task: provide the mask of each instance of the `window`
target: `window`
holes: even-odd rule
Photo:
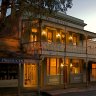
[[[70,32],[69,35],[68,39],[69,37],[69,43],[75,46],[78,44],[78,39],[79,41],[78,37],[79,38],[77,34],[75,33]]]
[[[56,29],[54,28],[48,27],[46,28],[47,36],[47,41],[49,42],[53,42],[54,41],[54,37],[56,33]]]
[[[96,64],[92,64],[92,76],[95,80],[96,78]]]
[[[81,62],[80,64],[79,60],[77,60],[73,59],[75,60],[70,60],[70,70],[71,68],[70,72],[73,74],[79,74],[80,72],[81,66]]]
[[[18,79],[18,64],[10,64],[6,63],[8,64],[1,63],[0,66],[0,80],[7,80],[14,79]]]
[[[73,45],[77,45],[77,36],[73,36]]]
[[[47,58],[47,75],[55,75],[59,74],[59,59],[53,58]]]
[[[30,36],[30,42],[38,41],[37,40],[37,28],[32,28]]]
[[[35,34],[31,34],[30,37],[30,42],[38,41],[37,40],[37,35]]]
[[[61,36],[61,42],[64,43],[65,41],[65,35],[62,31]]]
[[[71,33],[69,33],[68,40],[69,38],[69,43],[72,44],[73,44],[73,34]]]
[[[53,40],[53,31],[48,29],[47,35],[48,39],[48,42],[52,42]]]
[[[61,42],[61,36],[60,32],[56,32],[56,42]]]

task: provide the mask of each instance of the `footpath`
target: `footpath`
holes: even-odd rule
[[[52,90],[48,91],[45,92],[49,94],[49,96],[60,96],[66,93],[73,92],[80,92],[89,91],[96,90],[96,86],[87,86],[89,87],[85,87],[75,88],[70,88],[66,89],[54,90],[50,91]]]
[[[41,91],[41,96],[61,96],[62,95],[63,96],[63,94],[71,92],[78,92],[91,91],[96,90],[96,85],[92,86],[84,87],[81,87],[77,86],[80,88],[74,87],[76,88],[67,88],[65,89],[61,88],[63,89],[49,90],[45,91]],[[0,92],[0,96],[18,96],[18,90],[14,88],[11,89],[5,88],[2,89],[1,87]],[[33,92],[32,94],[32,90],[26,91],[22,90],[24,91],[22,91],[20,96],[38,96],[36,91],[35,95]]]

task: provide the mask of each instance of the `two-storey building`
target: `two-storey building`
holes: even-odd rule
[[[53,86],[52,88],[57,86],[62,87],[68,87],[73,86],[76,84],[86,84],[96,81],[96,45],[94,40],[92,39],[96,38],[96,34],[88,31],[84,30],[84,26],[86,26],[86,25],[83,20],[81,20],[77,18],[62,14],[63,13],[57,13],[56,15],[49,17],[42,17],[42,18],[31,21],[25,18],[22,19],[20,18],[17,23],[13,26],[14,32],[15,33],[10,36],[0,38],[0,47],[1,51],[0,58],[0,87],[14,87],[18,86],[18,82],[22,87],[38,88],[38,84],[41,89],[46,88],[50,87],[48,86]]]

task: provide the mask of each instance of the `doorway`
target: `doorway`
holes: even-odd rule
[[[91,70],[92,68],[91,72],[90,76],[91,74],[90,78],[91,76],[91,81],[96,81],[96,63],[92,63]]]
[[[35,64],[24,64],[24,87],[33,87],[37,86],[37,65]]]

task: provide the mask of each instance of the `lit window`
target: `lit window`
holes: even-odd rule
[[[48,42],[52,42],[53,40],[53,34],[52,30],[48,30],[47,36],[48,38]]]
[[[80,68],[81,70],[80,65],[80,64],[79,60],[71,60],[70,63],[70,70],[71,68],[70,72],[73,74],[79,74],[80,72]]]
[[[92,64],[92,79],[93,77],[96,81],[96,64]]]
[[[47,75],[55,75],[59,74],[59,59],[53,58],[47,58]]]
[[[73,45],[77,45],[77,36],[73,36]]]
[[[56,35],[56,41],[59,42],[61,41],[61,35],[62,34],[58,33]]]

